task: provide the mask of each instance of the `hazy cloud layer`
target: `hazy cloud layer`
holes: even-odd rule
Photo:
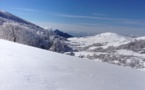
[[[131,27],[115,26],[96,24],[95,26],[94,24],[89,26],[87,26],[84,24],[85,25],[81,24],[72,24],[74,25],[70,24],[57,23],[43,22],[33,22],[36,24],[46,28],[46,27],[48,28],[59,29],[66,32],[82,32],[95,33],[93,34],[97,33],[110,32],[121,33],[119,34],[129,35],[133,34],[134,35],[145,35],[145,28],[135,28]]]

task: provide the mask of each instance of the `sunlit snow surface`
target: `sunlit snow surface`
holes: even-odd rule
[[[0,40],[0,90],[145,90],[145,72],[140,71],[122,67],[112,65],[104,63],[98,62],[82,59],[80,59],[76,57],[67,56],[52,52],[39,49],[14,43],[8,41]]]
[[[83,47],[91,45],[95,43],[99,43],[106,44],[102,47],[105,48],[107,48],[109,46],[118,46],[122,44],[125,44],[131,41],[132,40],[134,39],[127,37],[116,34],[117,33],[105,32],[107,33],[102,33],[95,36],[80,37],[76,38],[78,37],[70,38],[67,39],[70,41],[71,45],[74,45],[79,47]]]

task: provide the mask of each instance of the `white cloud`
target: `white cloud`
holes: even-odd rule
[[[95,13],[91,15],[100,16],[106,16],[106,14],[96,13]]]
[[[12,8],[10,9],[16,10],[29,12],[38,12],[38,10],[27,8]]]
[[[117,19],[119,18],[111,18],[101,17],[91,16],[77,15],[64,14],[58,13],[50,13],[56,16],[64,17],[69,18],[79,18],[88,19],[92,19],[105,20],[119,20]],[[119,19],[120,20],[125,20],[123,19]]]
[[[116,18],[104,17],[96,16],[92,16],[78,15],[74,15],[61,13],[47,13],[49,14],[62,17],[71,18],[77,18],[78,20],[78,18],[91,19],[104,20],[110,20],[123,21],[130,21],[141,20],[145,20],[143,19],[134,19],[120,18]],[[98,15],[99,15],[99,14],[98,13]]]
[[[56,16],[68,18],[79,19],[93,19],[105,21],[109,21],[111,25],[111,23],[114,24],[112,23],[120,25],[118,24],[123,24],[126,25],[124,24],[129,25],[136,25],[141,26],[141,25],[145,27],[145,19],[134,19],[120,18],[115,18],[105,17],[95,16],[91,16],[77,15],[64,14],[60,13],[47,13],[55,16]]]

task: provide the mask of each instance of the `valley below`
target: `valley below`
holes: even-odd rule
[[[106,62],[113,64],[130,67],[136,69],[144,69],[145,67],[145,38],[144,36],[140,37],[133,38],[131,37],[123,36],[115,33],[109,32],[105,32],[107,33],[102,33],[94,36],[80,37],[68,38],[68,41],[65,42],[75,51],[71,52],[66,52],[66,54],[76,56],[82,58],[88,58],[88,59],[97,61]]]

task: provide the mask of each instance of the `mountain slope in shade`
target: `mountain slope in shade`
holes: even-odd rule
[[[65,33],[57,29],[53,31],[55,32],[53,33],[55,33],[60,36],[66,38],[70,38],[74,36],[72,36],[67,33]]]
[[[1,55],[0,64],[0,89],[3,90],[145,90],[145,72],[135,70],[127,68],[121,67],[116,66],[104,63],[80,59],[75,57],[67,56],[48,51],[43,50],[36,48],[18,44],[11,42],[3,40],[0,40],[0,57]]]
[[[68,48],[67,45],[64,44],[62,38],[57,35],[53,32],[51,31],[45,30],[42,28],[36,25],[22,19],[16,16],[4,11],[0,11],[0,38],[3,39],[9,40],[15,42],[36,47],[49,50],[60,52],[68,51]],[[62,47],[66,47],[67,49],[63,48],[59,48]],[[56,47],[59,46],[56,44],[59,44],[60,47]]]

